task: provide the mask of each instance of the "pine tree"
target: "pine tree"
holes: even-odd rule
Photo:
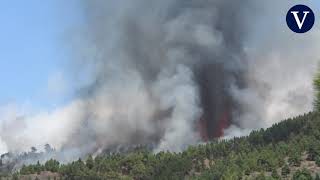
[[[19,177],[17,173],[14,173],[12,176],[12,180],[19,180]]]
[[[311,173],[306,169],[302,169],[304,170],[300,170],[296,172],[293,176],[293,180],[311,180],[313,179]]]
[[[44,167],[46,171],[57,172],[59,169],[60,163],[58,161],[51,159],[45,163]]]
[[[320,112],[320,69],[319,71],[316,75],[313,83],[315,92],[314,110],[318,112]]]
[[[272,172],[271,177],[272,175],[272,178],[276,179],[280,179],[280,177],[275,169],[273,169]]]
[[[290,170],[288,165],[287,164],[282,168],[281,173],[281,174],[284,178],[285,177],[289,174],[290,174]]]
[[[94,161],[91,155],[90,154],[86,161],[86,165],[88,169],[92,169],[94,166]]]
[[[320,167],[320,156],[318,155],[315,160],[318,167]]]

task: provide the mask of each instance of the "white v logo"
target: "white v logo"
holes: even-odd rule
[[[302,23],[300,20],[298,16],[299,11],[291,11],[291,14],[293,14],[297,24],[300,30],[301,30],[307,16],[310,12],[311,11],[303,11],[304,15],[303,20],[302,18]]]

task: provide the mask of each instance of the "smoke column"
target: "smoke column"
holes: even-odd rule
[[[48,143],[62,152],[70,152],[75,158],[90,153],[100,152],[107,148],[144,144],[152,144],[155,152],[165,150],[180,151],[190,145],[215,138],[243,135],[253,129],[269,126],[285,118],[312,110],[312,78],[317,66],[318,51],[320,36],[318,25],[307,35],[295,35],[287,28],[284,20],[286,12],[293,4],[283,0],[279,1],[273,0],[266,2],[251,0],[236,1],[226,0],[165,0],[159,1],[151,0],[82,0],[82,5],[85,19],[84,24],[72,34],[72,57],[71,67],[77,88],[74,100],[67,105],[54,110],[29,116],[19,112],[19,108],[5,107],[1,110],[3,119],[0,124],[0,151],[22,151],[32,146],[41,146]]]

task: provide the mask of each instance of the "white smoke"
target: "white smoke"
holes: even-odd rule
[[[199,107],[199,103],[198,94],[197,88],[193,81],[192,77],[192,73],[187,67],[178,66],[175,74],[171,75],[166,72],[160,75],[158,83],[155,88],[156,92],[155,94],[161,94],[160,101],[160,106],[162,109],[166,109],[169,107],[174,107],[172,114],[170,118],[166,119],[165,126],[166,124],[164,135],[159,144],[158,151],[165,150],[180,151],[182,147],[199,142],[199,133],[196,133],[194,129],[194,125],[200,116],[201,110]]]
[[[313,29],[305,34],[295,34],[287,27],[283,18],[279,20],[279,17],[284,17],[286,12],[296,3],[294,2],[281,1],[276,3],[276,8],[272,10],[269,2],[261,3],[266,7],[259,16],[255,17],[259,20],[247,26],[253,29],[246,42],[246,54],[248,58],[248,72],[247,77],[248,87],[244,89],[231,88],[232,93],[239,103],[240,102],[244,112],[241,115],[237,114],[239,131],[244,131],[248,133],[247,129],[251,130],[263,127],[268,127],[275,123],[287,118],[296,116],[307,112],[312,111],[313,99],[313,81],[314,75],[318,68],[320,54],[318,50],[320,39],[320,33],[319,24],[316,23]],[[233,125],[230,129],[225,131],[226,136],[238,135],[237,134]],[[319,13],[313,1],[305,3],[314,9],[315,14]]]
[[[68,137],[72,132],[79,124],[79,119],[82,119],[83,103],[76,100],[66,106],[60,107],[50,112],[43,112],[27,116],[29,117],[24,116],[24,112],[23,108],[14,105],[10,105],[2,108],[4,109],[1,112],[2,117],[0,127],[0,136],[2,141],[0,149],[2,150],[1,153],[9,151],[14,152],[22,152],[28,150],[32,147],[36,147],[41,150],[45,144],[49,143],[53,146],[59,149],[61,148],[63,144],[68,143]]]

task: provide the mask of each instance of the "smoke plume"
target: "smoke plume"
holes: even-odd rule
[[[252,0],[235,1],[229,0],[100,0],[82,0],[81,4],[83,8],[84,22],[72,35],[72,55],[71,70],[76,86],[74,100],[68,104],[51,111],[29,116],[19,112],[19,108],[3,108],[0,124],[0,150],[18,152],[34,146],[40,147],[48,143],[62,152],[70,152],[74,156],[82,156],[88,153],[97,153],[112,147],[145,144],[152,144],[155,152],[166,150],[179,151],[190,145],[215,138],[242,135],[253,129],[269,126],[285,118],[312,110],[312,79],[317,63],[320,34],[318,26],[314,27],[308,34],[296,35],[287,28],[284,20],[286,12],[293,4],[283,0],[279,1],[273,0],[265,2]]]

